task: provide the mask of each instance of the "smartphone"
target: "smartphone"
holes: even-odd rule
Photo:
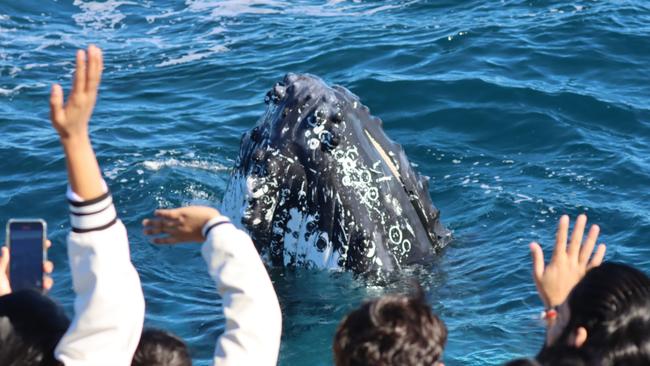
[[[46,222],[41,219],[10,219],[7,224],[6,237],[6,242],[9,248],[10,254],[9,277],[11,285],[12,291],[18,291],[24,289],[34,289],[39,291],[43,291],[43,264],[46,259],[47,254],[46,249]]]

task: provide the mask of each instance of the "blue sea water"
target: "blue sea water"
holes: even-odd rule
[[[48,121],[48,90],[53,81],[69,87],[75,50],[94,42],[104,49],[106,66],[99,103],[92,121],[93,140],[123,221],[129,229],[133,261],[140,273],[147,298],[147,325],[166,328],[183,337],[191,346],[196,365],[206,365],[224,325],[220,302],[196,246],[156,247],[147,243],[138,223],[156,208],[192,203],[219,205],[238,149],[240,137],[264,111],[263,94],[287,72],[309,72],[350,88],[383,122],[388,135],[403,146],[418,171],[431,177],[430,194],[456,238],[434,263],[406,270],[387,286],[372,285],[341,272],[271,269],[285,318],[279,365],[330,365],[332,333],[342,317],[368,297],[411,289],[414,280],[424,286],[429,301],[449,326],[446,365],[496,365],[517,356],[534,354],[543,341],[543,327],[536,318],[541,307],[532,283],[527,245],[533,239],[551,247],[557,218],[586,212],[602,229],[601,239],[609,245],[607,259],[629,262],[650,273],[650,4],[644,0],[360,1],[203,0],[1,1],[0,13],[0,223],[12,217],[43,217],[49,224],[56,284],[51,294],[71,312],[73,298],[64,242],[69,225],[64,197],[66,179],[63,155]]]

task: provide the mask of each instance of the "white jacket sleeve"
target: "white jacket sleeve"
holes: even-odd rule
[[[93,200],[80,202],[69,193],[72,232],[68,236],[68,254],[74,289],[76,296],[74,304],[75,316],[69,328],[55,350],[55,357],[66,366],[109,366],[130,365],[141,335],[144,319],[144,299],[138,274],[131,263],[127,233],[125,227],[117,218],[111,195],[107,193]]]
[[[222,216],[212,220],[203,227],[204,235],[207,239],[202,248],[202,252],[211,276],[217,284],[217,289],[223,300],[224,313],[226,320],[225,330],[218,340],[215,351],[213,364],[218,366],[235,365],[254,365],[259,366],[276,365],[279,351],[282,323],[281,311],[274,289],[267,272],[249,236],[230,223],[227,218]]]

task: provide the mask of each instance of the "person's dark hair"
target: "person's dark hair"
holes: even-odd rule
[[[588,364],[584,359],[585,357],[577,349],[563,348],[554,353],[549,359],[548,357],[543,364],[533,359],[519,359],[511,361],[503,366],[540,366],[544,365],[555,366],[587,366]]]
[[[333,349],[336,366],[355,366],[368,365],[379,366],[398,365],[402,366],[419,365],[434,365],[441,357],[447,338],[447,330],[443,322],[434,314],[424,298],[424,294],[421,290],[416,296],[385,296],[375,300],[364,303],[361,307],[347,315],[340,324],[335,335]]]
[[[47,297],[38,292],[31,290],[23,290],[0,297],[0,365],[7,366],[48,366],[61,365],[54,357],[54,349],[68,328],[70,321],[64,313],[62,308]]]
[[[503,365],[505,366],[541,366],[536,360],[530,359],[518,359],[510,361],[507,363]]]
[[[191,366],[192,362],[186,344],[179,338],[171,333],[162,330],[154,329],[145,329],[142,334],[140,341],[133,358],[132,362],[132,366]]]
[[[650,278],[642,272],[632,267],[617,263],[605,263],[588,272],[572,291],[567,301],[570,311],[570,320],[560,336],[552,346],[544,347],[536,359],[545,364],[551,364],[550,360],[557,359],[557,354],[570,353],[581,358],[587,364],[595,364],[605,366],[623,366],[650,365]],[[587,340],[579,349],[568,345],[572,335],[580,327],[587,329]]]

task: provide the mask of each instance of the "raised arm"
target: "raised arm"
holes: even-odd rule
[[[202,254],[208,266],[208,271],[216,283],[218,291],[223,300],[226,329],[217,342],[214,355],[213,364],[221,366],[230,365],[250,365],[267,366],[276,365],[279,350],[282,322],[281,312],[273,286],[262,262],[249,236],[235,227],[226,217],[220,215],[217,210],[205,207],[192,206],[177,209],[156,211],[155,218],[145,220],[143,224],[147,235],[162,235],[152,240],[159,244],[171,244],[181,242],[196,242],[203,241]]]
[[[72,191],[78,195],[82,200],[90,200],[98,197],[105,193],[101,172],[90,141],[88,126],[95,105],[103,67],[103,60],[100,48],[91,45],[88,50],[87,56],[85,51],[79,50],[76,55],[76,68],[72,92],[65,106],[63,90],[59,84],[53,84],[50,100],[51,119],[53,127],[57,130],[66,158],[69,183]]]
[[[138,275],[130,260],[128,238],[123,224],[118,220],[111,196],[103,180],[88,134],[88,125],[95,103],[102,70],[102,55],[98,47],[90,46],[87,52],[78,51],[74,85],[68,101],[64,106],[62,88],[58,85],[53,86],[50,100],[52,124],[58,133],[65,153],[70,187],[68,193],[72,231],[68,238],[68,254],[76,298],[74,304],[75,315],[70,327],[58,345],[55,352],[56,358],[67,366],[86,365],[109,365],[113,366],[130,365],[141,334],[144,317],[144,299]]]

